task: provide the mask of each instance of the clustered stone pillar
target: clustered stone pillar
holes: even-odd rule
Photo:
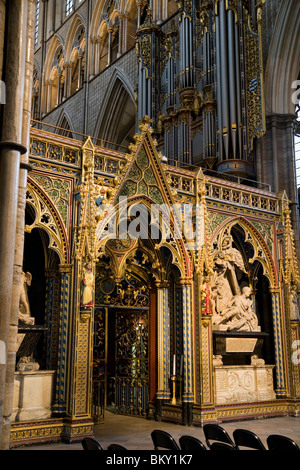
[[[4,81],[6,90],[6,103],[3,107],[3,112],[1,126],[0,161],[0,231],[1,235],[0,248],[0,374],[0,421],[1,449],[8,449],[10,440],[10,417],[12,406],[16,349],[20,284],[23,258],[24,238],[24,219],[26,187],[28,164],[27,148],[28,144],[31,96],[31,86],[33,55],[33,43],[35,8],[36,0],[10,0],[6,5],[5,15],[6,19],[2,80]]]

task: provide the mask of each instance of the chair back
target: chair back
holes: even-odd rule
[[[116,444],[113,443],[109,445],[107,449],[108,451],[112,451],[116,452],[120,451],[124,451],[128,450],[123,446],[118,444]]]
[[[85,438],[81,441],[83,449],[84,450],[103,450],[103,449],[98,441],[93,438]]]
[[[272,451],[292,451],[296,450],[299,451],[300,449],[296,442],[292,439],[282,435],[278,435],[272,434],[274,435],[269,435],[267,438],[268,449]]]
[[[221,442],[213,442],[211,445],[210,450],[213,451],[235,451],[236,449],[236,448],[229,444],[228,444]]]
[[[179,438],[179,442],[181,449],[182,450],[201,451],[207,451],[207,450],[204,444],[198,439],[192,436],[186,435],[184,435]]]
[[[209,424],[204,424],[203,429],[207,445],[210,449],[212,442],[210,441],[219,441],[228,444],[235,448],[235,444],[228,434],[224,428],[217,424],[213,423]]]
[[[244,447],[245,447],[258,450],[266,450],[265,446],[264,445],[260,439],[254,432],[244,429],[235,429],[233,433],[234,440],[237,448]]]
[[[153,430],[151,433],[151,437],[154,445],[154,449],[157,450],[161,449],[176,450],[180,450],[179,446],[171,435],[165,431],[161,430]]]

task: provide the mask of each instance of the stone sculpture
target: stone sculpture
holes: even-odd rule
[[[19,321],[24,324],[28,325],[32,325],[35,323],[35,319],[31,316],[30,307],[28,297],[28,293],[27,288],[31,285],[32,277],[31,273],[27,272],[25,274],[22,270],[21,285],[20,295],[19,308]]]
[[[222,329],[228,330],[249,331],[260,331],[256,314],[252,307],[251,290],[249,286],[240,287],[237,274],[237,270],[246,273],[246,271],[242,255],[237,249],[232,246],[233,239],[230,235],[226,235],[223,239],[221,245],[221,250],[217,252],[214,258],[214,270],[211,282],[211,301],[212,319],[213,325],[217,326],[222,325]]]

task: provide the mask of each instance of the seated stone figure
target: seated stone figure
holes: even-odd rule
[[[237,295],[232,298],[227,307],[223,309],[221,313],[213,318],[213,323],[217,325],[226,325],[226,330],[254,331],[259,331],[257,316],[252,308],[251,291],[250,287],[243,287],[241,295]]]

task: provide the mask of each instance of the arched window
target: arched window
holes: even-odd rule
[[[71,95],[75,93],[79,88],[79,81],[80,77],[79,62],[78,50],[76,48],[73,55],[73,56],[71,72],[71,80],[70,93]]]
[[[40,6],[40,2],[41,1],[37,0],[36,4],[36,8],[35,25],[35,32],[34,45],[35,49],[38,45],[38,41],[39,25],[39,16]]]
[[[32,99],[32,104],[31,115],[33,119],[38,119],[38,106],[39,86],[39,82],[37,73],[36,69],[34,69],[33,76]]]
[[[55,108],[58,104],[59,88],[59,76],[58,71],[56,67],[54,67],[51,74],[50,84],[51,88],[50,97],[50,111]]]
[[[66,0],[66,16],[68,16],[74,9],[74,0]]]
[[[138,18],[138,11],[137,7],[136,2],[132,2],[132,5],[129,14],[127,18],[127,25],[126,23],[127,29],[127,38],[126,45],[125,49],[129,49],[135,46],[136,40],[136,34]]]
[[[107,28],[102,32],[102,34],[100,37],[100,42],[99,47],[100,45],[99,56],[99,71],[102,71],[108,64],[108,52],[109,38]]]

